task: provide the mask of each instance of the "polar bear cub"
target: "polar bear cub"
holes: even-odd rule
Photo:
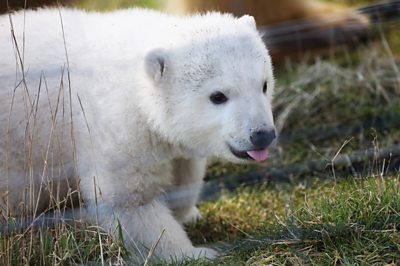
[[[186,17],[176,17],[148,10],[132,9],[106,13],[87,12],[67,9],[41,9],[0,16],[0,192],[5,196],[0,199],[1,210],[9,215],[20,215],[27,212],[36,215],[50,207],[58,207],[60,202],[72,202],[78,188],[90,219],[99,222],[103,228],[112,230],[120,223],[125,233],[126,244],[135,255],[146,257],[146,248],[150,248],[164,231],[155,251],[156,256],[164,259],[195,257],[214,258],[218,253],[211,249],[193,246],[181,224],[196,220],[199,216],[196,204],[201,187],[207,159],[212,157],[239,163],[265,160],[268,156],[268,146],[275,137],[271,105],[274,83],[270,56],[257,31],[254,19],[248,15],[237,19],[229,14],[211,13]],[[167,190],[190,191],[184,201],[174,202],[163,200],[162,193]]]

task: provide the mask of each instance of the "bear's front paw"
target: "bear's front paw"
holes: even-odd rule
[[[162,259],[159,262],[163,261],[169,264],[171,264],[179,262],[186,262],[192,260],[203,259],[208,260],[212,260],[218,257],[219,256],[219,252],[210,248],[200,247],[194,247],[194,248],[187,250],[183,252],[178,252],[171,254],[166,255],[166,254],[160,256],[158,259]]]
[[[202,216],[200,212],[197,207],[193,206],[190,210],[190,211],[186,213],[184,217],[182,218],[181,222],[184,224],[193,224],[197,222],[198,220],[202,219]]]
[[[191,258],[196,259],[204,258],[208,260],[210,260],[214,259],[219,256],[219,252],[213,249],[202,247],[198,247],[193,249],[191,256],[189,255]]]

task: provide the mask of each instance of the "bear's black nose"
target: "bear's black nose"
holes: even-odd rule
[[[262,131],[256,131],[251,134],[250,139],[252,143],[256,149],[263,149],[270,145],[276,137],[276,135],[275,130],[270,130],[268,131],[264,130],[260,130]]]

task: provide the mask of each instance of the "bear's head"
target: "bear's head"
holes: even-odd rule
[[[179,143],[194,153],[200,156],[214,156],[234,162],[263,161],[269,156],[267,148],[275,138],[275,132],[271,104],[274,86],[271,60],[267,50],[256,28],[254,20],[251,16],[244,16],[238,19],[231,16],[212,13],[192,18],[198,22],[183,29],[184,37],[169,47],[153,50],[148,53],[145,60],[145,69],[153,84],[153,94],[157,99],[157,126],[171,143]]]

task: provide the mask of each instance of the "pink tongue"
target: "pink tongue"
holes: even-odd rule
[[[247,151],[247,153],[250,157],[259,162],[263,161],[267,159],[269,155],[268,149],[263,149],[265,150],[253,151]]]

